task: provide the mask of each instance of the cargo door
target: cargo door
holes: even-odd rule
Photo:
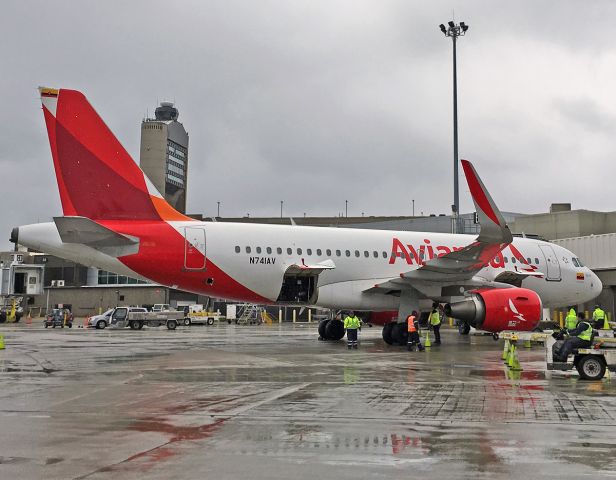
[[[549,245],[539,245],[540,248],[544,256],[547,265],[546,280],[551,281],[561,281],[561,271],[558,259],[553,248]]]
[[[205,229],[201,227],[185,227],[185,243],[184,268],[187,270],[205,270],[206,264],[206,240]]]

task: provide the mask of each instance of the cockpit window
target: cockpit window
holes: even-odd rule
[[[577,261],[580,267],[584,267],[584,266],[579,258],[576,258]]]
[[[572,264],[573,262],[574,266],[579,267],[580,267],[580,266],[576,258],[572,258]]]

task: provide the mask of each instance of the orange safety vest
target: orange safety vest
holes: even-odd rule
[[[416,316],[410,315],[407,318],[407,324],[408,332],[411,333],[415,332],[417,331],[414,323],[415,317]]]

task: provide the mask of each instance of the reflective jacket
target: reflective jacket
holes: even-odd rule
[[[360,328],[361,324],[361,320],[356,316],[351,316],[347,316],[344,320],[344,328],[347,329],[356,329]]]
[[[441,322],[440,316],[438,310],[434,310],[430,315],[430,324],[433,325],[439,325]]]
[[[568,334],[590,342],[592,339],[593,328],[589,322],[584,320],[579,322],[576,328],[568,330]]]
[[[570,309],[570,310],[567,315],[565,321],[565,328],[570,329],[574,329],[577,325],[577,317],[576,313],[574,309]]]
[[[610,328],[606,313],[600,308],[596,308],[593,312],[593,319],[596,323],[597,328],[608,329]],[[601,322],[603,322],[602,326]]]
[[[417,331],[417,328],[415,324],[415,316],[411,315],[410,314],[407,318],[407,329],[409,333],[412,333]]]

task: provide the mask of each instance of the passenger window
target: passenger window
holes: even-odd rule
[[[516,258],[514,257],[512,257],[511,261],[513,264],[516,263]]]
[[[349,250],[346,250],[345,253],[346,256],[349,257],[350,257],[351,254]]]
[[[331,256],[331,250],[329,249],[326,250],[326,255],[329,256]]]
[[[287,253],[288,255],[292,255],[292,248],[287,248]]]
[[[359,257],[360,256],[360,252],[357,250],[355,250],[355,257]]]
[[[364,257],[367,258],[369,257],[369,253],[368,251],[364,251]]]
[[[539,259],[537,258],[535,258],[535,262],[538,266],[539,264]]]
[[[336,250],[336,256],[340,257],[341,256],[341,252],[340,250]]]
[[[256,253],[260,254],[262,251],[261,247],[256,247]]]
[[[316,252],[317,256],[321,256],[322,255],[322,251],[321,249],[317,249]]]
[[[271,247],[267,247],[266,251],[267,251],[268,254],[271,254],[272,253],[272,249]]]
[[[307,249],[307,255],[311,256],[312,254],[312,249]]]
[[[302,254],[302,250],[301,248],[297,248],[297,254],[300,255]]]
[[[383,258],[388,258],[387,252],[385,251],[383,251],[382,254]]]
[[[508,257],[504,257],[504,263],[507,264],[508,262]]]
[[[373,251],[373,256],[374,258],[378,258],[378,253],[377,251]]]
[[[281,247],[277,247],[277,252],[278,254],[282,254],[282,249]]]
[[[236,253],[240,253],[241,249],[239,246],[235,246],[235,251]]]
[[[250,246],[246,246],[246,253],[251,253],[251,248]]]
[[[527,263],[530,264],[532,263],[530,256],[528,259],[527,257]]]

